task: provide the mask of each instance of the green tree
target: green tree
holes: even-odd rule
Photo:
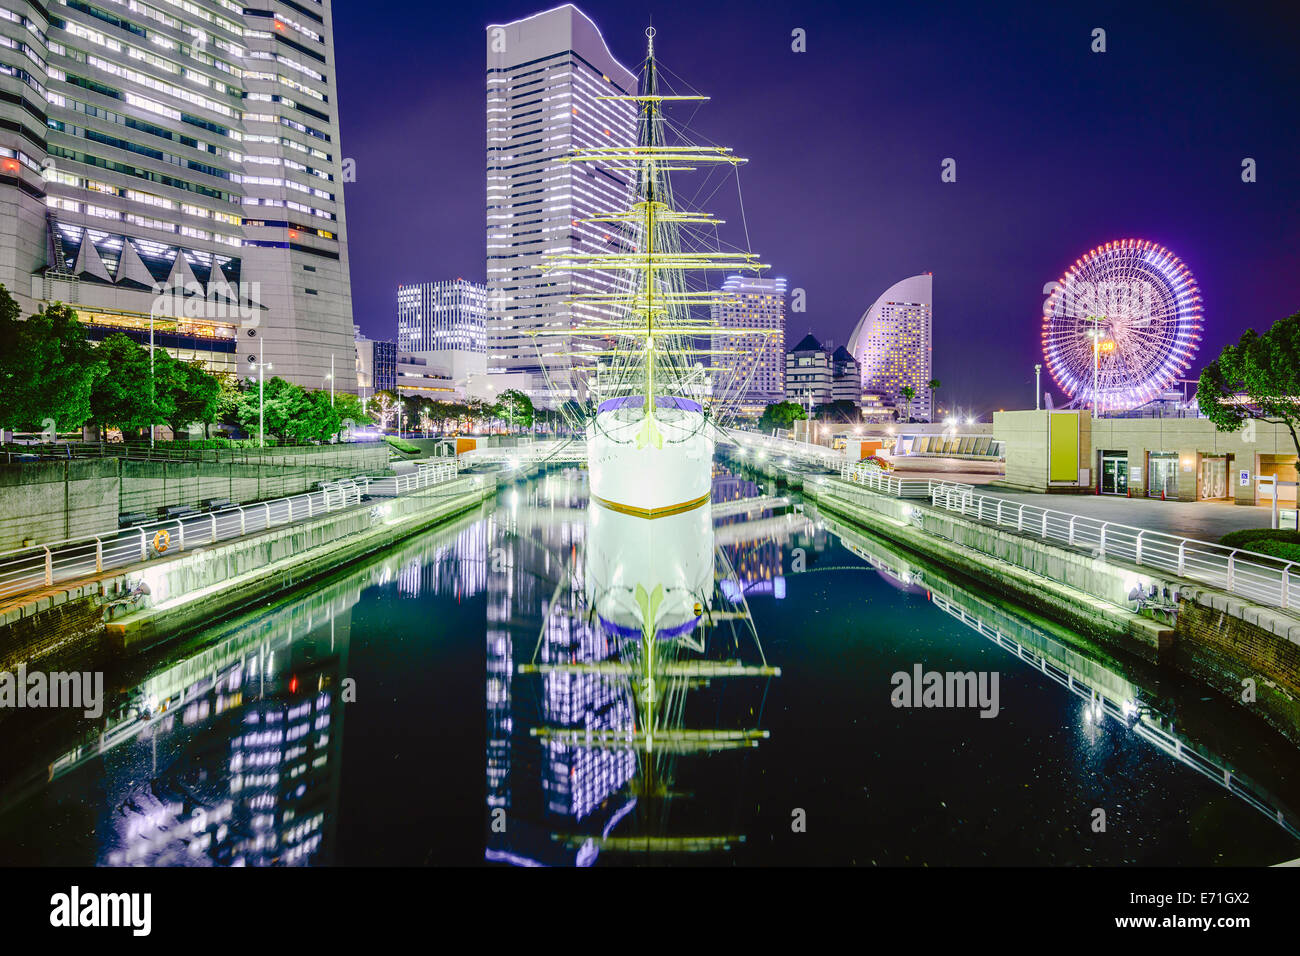
[[[1229,345],[1201,372],[1196,395],[1199,410],[1220,430],[1232,432],[1240,429],[1250,420],[1286,425],[1299,455],[1300,445],[1297,429],[1300,424],[1300,312],[1278,321],[1262,335],[1252,329],[1245,332],[1236,345]]]
[[[492,409],[492,416],[504,421],[511,427],[531,428],[534,418],[534,407],[530,398],[524,392],[514,389],[510,389],[503,392]]]
[[[910,406],[916,394],[915,390],[912,386],[908,385],[900,388],[900,396],[902,400],[899,405],[899,414],[900,420],[905,422],[910,420]]]
[[[42,430],[51,419],[57,431],[78,428],[91,418],[90,390],[103,369],[96,350],[86,339],[86,329],[70,307],[56,302],[24,321],[20,317],[20,309],[4,286],[0,284],[0,413],[4,426],[26,431]]]
[[[793,423],[798,420],[803,420],[807,418],[807,414],[804,408],[799,403],[790,401],[768,404],[759,420],[759,427],[764,431],[769,431],[774,428],[788,429],[793,427]]]
[[[340,426],[345,431],[342,437],[347,438],[352,437],[345,432],[359,428],[371,422],[371,418],[362,401],[358,396],[345,392],[341,392],[336,395],[335,408],[340,420]],[[350,422],[350,427],[346,424]]]
[[[937,414],[937,392],[941,386],[941,382],[938,378],[933,378],[926,384],[931,394],[931,413],[930,417],[933,422]]]
[[[175,438],[179,438],[192,423],[202,424],[206,436],[208,424],[216,420],[221,410],[222,384],[216,376],[208,372],[201,361],[184,362],[173,359],[162,349],[155,352],[155,374],[160,388],[166,390],[172,410],[166,420]]]
[[[341,421],[336,402],[332,402],[328,390],[316,390],[305,394],[307,400],[301,410],[300,417],[290,422],[288,429],[291,436],[298,442],[328,442],[340,429]]]
[[[123,434],[137,436],[151,425],[161,424],[170,420],[175,413],[175,406],[169,382],[172,376],[172,358],[162,349],[156,349],[152,369],[148,350],[123,333],[114,333],[102,341],[95,351],[104,371],[95,381],[90,394],[91,417],[102,429],[119,428]]]
[[[303,440],[300,436],[310,431],[309,421],[312,413],[312,403],[305,389],[277,376],[265,381],[261,388],[263,394],[259,396],[259,386],[254,381],[239,393],[237,416],[240,426],[247,435],[258,436],[259,410],[263,410],[266,434],[282,440]]]

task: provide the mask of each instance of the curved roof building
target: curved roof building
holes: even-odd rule
[[[909,407],[909,417],[927,420],[932,419],[931,396],[928,384],[932,377],[932,274],[926,273],[904,279],[887,289],[862,316],[849,341],[848,350],[859,365],[863,392],[872,392],[887,396],[888,402],[897,404],[902,387],[911,385],[916,394]]]

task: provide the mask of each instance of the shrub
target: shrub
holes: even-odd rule
[[[1300,531],[1280,529],[1244,529],[1226,534],[1220,539],[1220,543],[1225,546],[1258,552],[1289,561],[1300,561]]]

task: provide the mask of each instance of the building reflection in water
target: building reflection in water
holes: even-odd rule
[[[690,726],[688,695],[713,691],[715,682],[731,678],[766,680],[780,673],[765,660],[743,597],[750,582],[738,577],[732,563],[740,554],[770,582],[780,568],[780,545],[769,537],[746,546],[736,537],[729,554],[717,545],[710,508],[649,520],[619,513],[586,500],[585,475],[577,469],[548,478],[528,492],[508,490],[491,548],[502,573],[489,574],[488,663],[487,860],[521,865],[592,864],[601,853],[671,855],[728,849],[744,839],[743,833],[676,832],[668,824],[679,759],[754,748],[766,735],[751,714],[761,723],[762,687],[756,689],[739,725]],[[719,490],[719,501],[755,496],[758,489],[731,484]]]
[[[352,609],[366,589],[395,583],[398,595],[409,598],[430,592],[462,599],[483,591],[487,579],[486,523],[477,515],[462,520],[460,530],[435,542],[415,541],[362,570],[272,611],[248,615],[205,635],[202,650],[172,655],[118,700],[103,730],[49,764],[52,783],[95,763],[103,777],[97,786],[104,795],[95,823],[96,861],[99,865],[211,866],[317,865],[331,862],[341,773],[344,697]]]

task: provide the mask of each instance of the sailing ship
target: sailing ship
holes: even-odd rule
[[[548,258],[545,268],[559,272],[598,270],[620,277],[614,291],[575,294],[571,304],[598,307],[602,318],[590,319],[575,313],[569,330],[556,331],[588,346],[570,355],[583,361],[590,412],[584,424],[591,495],[601,507],[640,518],[655,519],[704,507],[710,499],[715,433],[726,399],[738,393],[734,380],[720,396],[718,383],[748,363],[731,364],[724,357],[753,352],[764,343],[744,345],[745,336],[772,337],[776,330],[723,327],[712,322],[712,306],[725,301],[727,293],[709,288],[709,274],[760,273],[768,267],[749,252],[715,250],[708,234],[724,221],[675,201],[670,173],[745,164],[730,148],[686,142],[683,128],[667,118],[665,107],[676,102],[708,100],[704,95],[662,93],[654,46],[655,29],[649,27],[639,94],[606,96],[601,99],[632,101],[638,112],[636,146],[575,147],[564,162],[593,165],[627,176],[629,205],[585,220],[618,231],[632,240],[616,251],[593,253],[568,252]]]

